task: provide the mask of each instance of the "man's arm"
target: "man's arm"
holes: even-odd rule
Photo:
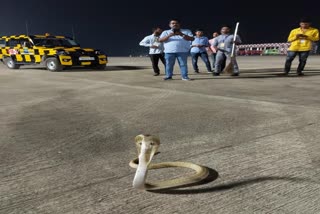
[[[160,39],[159,37],[159,42],[165,42],[166,41],[171,37],[175,35],[172,31],[171,33],[167,34],[168,35],[161,34]]]
[[[191,35],[184,34],[180,31],[175,33],[173,32],[169,33],[168,35],[164,35],[164,33],[162,33],[160,37],[159,42],[164,42],[166,41],[171,37],[175,35],[180,35],[178,36],[184,37],[182,38],[188,41],[193,41],[194,39],[194,38],[192,34],[190,30],[189,34]]]
[[[151,47],[151,45],[152,45],[150,41],[149,36],[145,37],[139,44],[141,46],[147,47]]]
[[[296,40],[306,38],[302,35],[304,34],[298,34],[296,30],[292,30],[289,35],[288,38],[288,42],[292,42]]]
[[[218,50],[218,39],[216,38],[218,38],[217,36],[214,40],[213,38],[213,42],[211,46],[217,53]]]
[[[190,30],[190,32],[187,33],[189,34],[185,34],[180,31],[179,32],[178,31],[176,35],[181,35],[179,36],[184,37],[182,38],[188,41],[193,41],[195,39],[192,34]]]
[[[238,45],[242,43],[242,41],[239,35],[236,36],[235,44]]]
[[[183,38],[184,39],[188,41],[193,41],[194,39],[193,35],[192,37],[188,35],[181,33],[180,37],[181,35]]]
[[[204,44],[205,42],[204,47],[209,47],[210,45],[208,38],[206,38]]]
[[[318,29],[313,30],[315,31],[312,35],[307,37],[307,39],[308,39],[314,42],[319,41],[319,33]]]

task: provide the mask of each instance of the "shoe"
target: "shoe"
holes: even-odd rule
[[[207,71],[207,73],[213,73],[213,71]]]
[[[221,73],[213,72],[213,76],[219,76],[220,74]]]
[[[172,80],[172,77],[164,77],[163,80]]]
[[[197,70],[195,70],[194,73],[201,73]]]
[[[154,73],[153,77],[154,76],[159,76],[161,74],[159,73]]]
[[[300,72],[297,72],[297,75],[300,76],[304,76],[304,73]]]
[[[193,79],[187,78],[182,78],[183,81],[191,81]]]
[[[239,76],[239,73],[234,73],[232,74],[230,75],[232,76]]]

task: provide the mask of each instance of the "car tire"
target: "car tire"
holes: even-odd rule
[[[20,65],[16,64],[15,60],[14,60],[10,57],[6,57],[8,58],[4,58],[3,61],[6,66],[10,69],[19,69],[20,67]]]
[[[46,58],[45,64],[46,68],[50,71],[59,71],[63,70],[63,66],[62,66],[57,58],[48,58],[47,60]]]

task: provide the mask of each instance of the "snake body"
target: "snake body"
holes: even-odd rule
[[[138,158],[131,160],[129,164],[131,168],[136,168],[135,176],[133,182],[133,187],[137,189],[144,190],[156,190],[184,186],[192,184],[199,182],[208,177],[209,173],[207,168],[193,163],[185,162],[165,162],[153,164],[151,161],[153,157],[157,152],[160,145],[160,141],[159,138],[151,135],[142,135],[142,134],[135,137],[135,142],[138,152]],[[173,179],[163,181],[153,182],[146,182],[147,174],[148,170],[151,169],[169,168],[170,167],[180,167],[192,169],[196,172],[191,175]]]

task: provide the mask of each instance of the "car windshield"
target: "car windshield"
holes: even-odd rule
[[[35,46],[53,47],[78,47],[81,46],[74,41],[74,40],[66,38],[34,38],[33,41]]]
[[[0,47],[5,47],[5,40],[1,39],[0,40]]]

